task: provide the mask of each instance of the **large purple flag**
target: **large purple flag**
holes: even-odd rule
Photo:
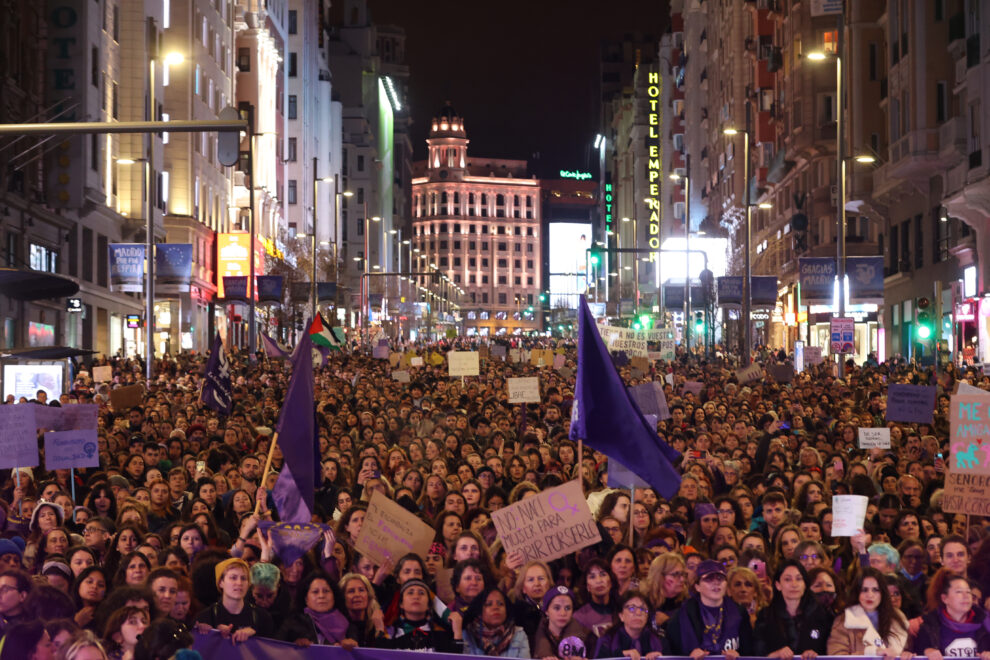
[[[579,306],[579,329],[577,375],[570,431],[570,438],[575,441],[581,439],[589,446],[620,462],[645,481],[659,494],[668,499],[674,496],[679,488],[681,477],[673,465],[680,457],[679,453],[660,439],[655,430],[645,419],[639,407],[624,385],[601,338],[586,300],[582,296]]]
[[[289,352],[281,348],[275,339],[264,333],[260,333],[263,347],[268,358],[275,358],[284,359],[289,357]]]
[[[284,464],[273,492],[273,496],[281,522],[310,523],[314,502],[316,471],[319,465],[318,446],[315,428],[313,363],[311,353],[312,342],[308,334],[303,335],[291,360],[292,373],[277,427],[277,441],[284,456]]]
[[[206,405],[223,414],[228,415],[233,411],[232,387],[228,361],[223,349],[221,337],[218,332],[215,338],[206,369],[205,379],[201,395],[201,399]]]
[[[257,524],[260,530],[268,535],[274,551],[282,560],[285,566],[289,566],[297,559],[301,557],[319,541],[325,531],[332,529],[323,524],[261,521]]]

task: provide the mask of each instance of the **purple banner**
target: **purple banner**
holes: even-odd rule
[[[223,283],[225,300],[230,301],[238,300],[243,301],[247,300],[247,295],[248,276],[223,276]]]
[[[323,534],[331,529],[329,526],[309,523],[297,523],[261,521],[257,524],[262,532],[268,535],[274,551],[283,561],[286,567],[302,556],[317,543]],[[333,535],[331,531],[331,540]]]
[[[933,420],[936,395],[936,386],[930,386],[903,384],[891,384],[888,388],[886,413],[885,420],[890,421],[931,424]]]
[[[266,275],[256,277],[258,302],[281,302],[283,291],[283,276],[279,275]]]

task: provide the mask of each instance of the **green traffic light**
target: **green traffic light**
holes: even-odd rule
[[[641,328],[641,326],[639,322],[635,322],[633,325],[633,329],[636,330],[640,330]]]
[[[599,255],[597,254],[592,254],[590,258],[591,264],[594,265],[599,265],[600,259]]]
[[[932,331],[930,327],[926,325],[919,326],[917,331],[917,335],[919,339],[926,340],[930,338],[932,334]]]

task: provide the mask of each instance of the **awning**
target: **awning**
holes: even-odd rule
[[[26,347],[0,350],[0,359],[28,359],[51,360],[65,359],[75,357],[92,355],[97,351],[71,347],[57,346],[45,346],[41,347]]]
[[[75,295],[79,290],[79,284],[70,279],[54,274],[24,269],[6,268],[0,268],[0,294],[22,301],[28,301],[63,298]]]

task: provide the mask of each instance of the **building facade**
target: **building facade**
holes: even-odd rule
[[[450,284],[444,288],[441,283],[442,298],[451,298],[446,292],[463,290],[460,302],[463,327],[466,334],[489,336],[537,331],[542,326],[536,310],[542,285],[540,181],[528,175],[527,161],[477,158],[468,155],[468,140],[463,118],[448,104],[432,119],[428,140],[428,161],[415,163],[412,184],[413,233],[411,246],[414,271],[435,275],[418,275],[418,287],[437,286],[437,276],[446,276]]]

